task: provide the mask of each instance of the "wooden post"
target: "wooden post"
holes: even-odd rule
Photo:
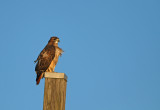
[[[63,73],[49,72],[45,72],[45,84],[44,97],[43,110],[65,110],[65,106],[66,92],[67,76]]]

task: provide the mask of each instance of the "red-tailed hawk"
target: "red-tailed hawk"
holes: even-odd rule
[[[63,50],[62,49],[58,47],[58,42],[60,41],[58,37],[51,37],[44,49],[42,50],[37,59],[35,62],[35,63],[37,62],[35,69],[37,76],[36,80],[36,84],[38,85],[40,81],[44,74],[44,72],[53,72],[58,61],[59,56],[61,56],[63,52]]]

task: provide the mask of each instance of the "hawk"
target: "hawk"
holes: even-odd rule
[[[49,41],[48,40],[48,44],[45,47],[41,52],[38,57],[36,61],[33,61],[36,63],[37,62],[35,69],[37,75],[36,82],[37,86],[40,82],[41,78],[43,78],[44,74],[44,72],[53,72],[58,61],[59,56],[61,56],[63,52],[63,50],[62,49],[58,47],[58,42],[60,42],[59,38],[57,37],[51,37]]]

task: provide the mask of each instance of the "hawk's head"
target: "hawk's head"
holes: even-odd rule
[[[53,38],[52,36],[48,42],[51,42],[56,43],[60,42],[59,38],[54,36]]]

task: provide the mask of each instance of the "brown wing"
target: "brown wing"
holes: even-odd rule
[[[38,57],[37,60],[38,61],[35,68],[35,71],[44,71],[45,72],[51,63],[55,56],[55,47],[52,45],[47,45],[41,52]]]

